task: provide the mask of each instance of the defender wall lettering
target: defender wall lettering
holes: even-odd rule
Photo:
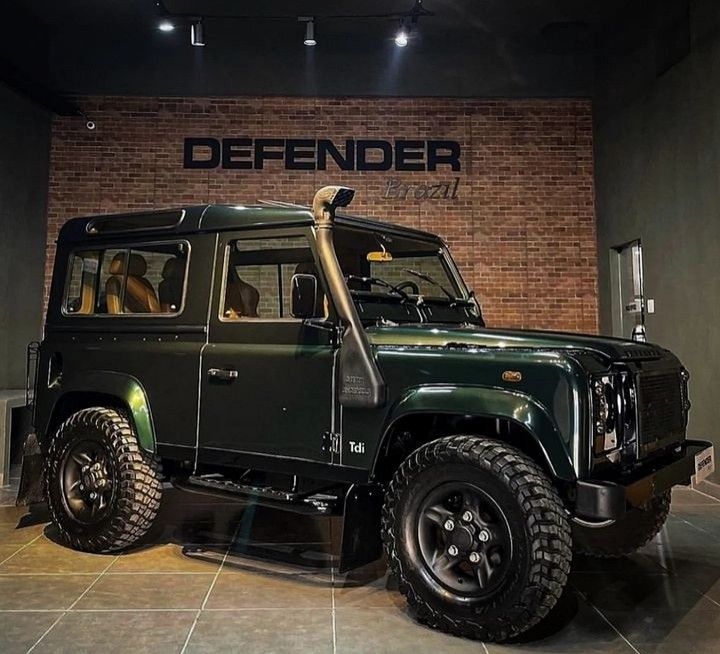
[[[184,139],[183,158],[183,168],[188,169],[226,169],[263,170],[266,161],[281,161],[286,170],[326,170],[330,162],[338,169],[344,171],[373,171],[432,172],[444,167],[458,173],[461,169],[461,147],[457,141],[441,139],[422,140],[404,139],[385,140],[349,138],[340,143],[327,139],[303,139],[228,137],[219,139],[212,137],[188,137]]]

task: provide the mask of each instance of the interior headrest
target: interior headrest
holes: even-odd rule
[[[184,273],[184,260],[176,257],[172,257],[167,260],[163,266],[162,275],[162,279],[181,278]]]
[[[296,265],[295,274],[303,274],[312,275],[317,277],[317,269],[314,262],[302,262]]]
[[[128,276],[143,277],[147,270],[147,264],[145,259],[140,255],[132,252],[129,257],[128,272]],[[109,271],[111,275],[121,275],[125,274],[125,265],[126,257],[125,253],[118,253],[112,260]]]

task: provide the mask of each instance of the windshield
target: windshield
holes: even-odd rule
[[[481,320],[476,304],[467,291],[446,251],[435,242],[412,237],[392,235],[382,232],[336,226],[334,237],[335,248],[342,271],[362,321],[374,323],[428,322],[477,323]]]

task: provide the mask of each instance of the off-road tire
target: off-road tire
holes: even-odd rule
[[[50,513],[62,539],[74,549],[98,553],[122,550],[136,543],[151,527],[159,509],[162,494],[161,467],[157,458],[141,449],[131,423],[121,412],[111,408],[91,407],[74,413],[61,424],[48,446],[44,478]],[[96,524],[84,524],[74,519],[65,506],[60,480],[61,468],[70,448],[80,440],[98,441],[105,450],[107,465],[113,467],[115,482],[112,498],[108,505],[107,516]]]
[[[415,611],[418,621],[453,635],[497,642],[517,636],[542,620],[556,604],[566,584],[572,557],[571,531],[562,501],[547,476],[538,465],[518,450],[494,439],[469,435],[456,435],[435,440],[417,449],[401,464],[390,483],[383,508],[382,534],[389,567],[398,580],[399,588]],[[404,520],[413,520],[413,506],[420,506],[414,498],[431,493],[430,486],[444,483],[450,476],[463,476],[487,490],[509,518],[510,533],[516,539],[511,570],[496,593],[469,607],[451,603],[430,588],[417,569],[423,562],[409,559],[407,545],[402,537]]]
[[[617,558],[631,554],[648,543],[662,530],[669,512],[671,501],[671,490],[651,499],[642,507],[630,510],[620,519],[605,527],[588,527],[576,523],[572,525],[574,546],[577,553],[587,556],[602,558]]]

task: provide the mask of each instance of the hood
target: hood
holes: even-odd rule
[[[629,340],[599,336],[535,330],[488,329],[475,326],[438,324],[425,324],[373,327],[366,329],[371,344],[378,346],[409,346],[522,349],[571,350],[575,351],[579,350],[593,352],[613,361],[628,360],[657,359],[665,355],[667,351],[662,347],[649,343],[640,343]]]

